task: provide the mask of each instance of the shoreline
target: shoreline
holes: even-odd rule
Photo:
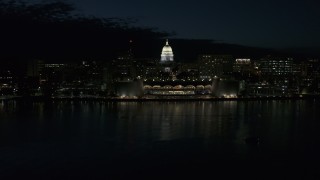
[[[302,96],[280,96],[258,97],[240,97],[228,98],[208,97],[204,98],[204,97],[165,97],[157,96],[153,98],[122,98],[100,97],[50,97],[36,96],[16,97],[0,98],[0,101],[10,101],[15,100],[20,101],[20,100],[43,101],[93,101],[116,102],[137,102],[160,101],[171,101],[169,102],[176,101],[186,102],[189,101],[257,101],[280,100],[313,100],[320,99],[320,95],[304,95]]]

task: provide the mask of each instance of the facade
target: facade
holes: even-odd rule
[[[246,73],[251,71],[252,67],[251,60],[249,59],[236,59],[234,64],[233,67],[233,72],[239,73],[241,74]]]
[[[13,75],[10,71],[0,71],[0,96],[5,95],[11,95],[15,93],[15,89],[14,82],[15,84],[14,80],[15,82]]]
[[[260,62],[260,68],[262,75],[281,76],[285,76],[292,75],[293,71],[293,60],[292,58],[288,58],[274,57],[268,56],[266,57],[261,59]]]
[[[170,47],[169,43],[167,39],[166,44],[162,49],[161,58],[161,62],[172,62],[174,60],[174,56],[171,46]]]
[[[198,58],[199,68],[199,78],[202,79],[212,79],[217,76],[220,77],[226,75],[230,75],[232,74],[233,66],[233,57],[230,55],[221,55],[208,54],[204,55],[200,55]]]
[[[284,89],[288,88],[292,83],[293,77],[293,60],[292,58],[288,58],[276,57],[268,56],[266,57],[261,59],[260,62],[260,72],[261,70],[262,79],[275,86],[280,86]]]
[[[113,60],[112,64],[113,70],[112,68],[113,76],[114,80],[117,82],[121,82],[121,81],[125,82],[132,81],[135,77],[135,72],[133,68],[133,60],[132,55],[128,54],[124,54],[119,56],[118,57],[118,58],[114,60]]]
[[[158,80],[160,70],[159,68],[159,64],[158,60],[153,59],[149,58],[151,59],[135,59],[134,62],[134,67],[136,74],[137,78],[140,78],[146,81],[147,80],[154,80],[152,79]]]
[[[41,60],[34,60],[36,59],[28,61],[27,72],[27,76],[30,77],[34,77],[38,78],[40,74],[40,73],[44,67],[44,62]]]
[[[258,68],[261,73],[259,77],[259,82],[252,83],[247,85],[247,94],[254,96],[268,96],[277,95],[281,96],[287,94],[292,94],[297,93],[297,88],[295,84],[295,77],[293,72],[294,66],[293,59],[286,57],[279,57],[267,56],[259,60],[258,64]]]
[[[208,95],[212,93],[212,82],[210,81],[185,81],[178,80],[174,81],[150,81],[144,82],[144,87],[143,85],[144,93],[147,95]]]
[[[310,93],[315,93],[315,92],[319,93],[320,91],[320,63],[319,59],[310,59],[300,64],[300,70],[301,72],[299,80],[300,91],[305,94]]]

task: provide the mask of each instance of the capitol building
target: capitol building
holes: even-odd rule
[[[161,55],[161,60],[162,64],[164,62],[170,62],[174,60],[174,56],[171,46],[169,45],[168,38],[166,41],[166,45],[163,47]]]
[[[175,65],[174,58],[173,50],[169,44],[169,42],[167,38],[165,46],[162,48],[161,57],[159,65],[161,69],[161,71],[165,73],[169,73],[170,79],[176,79],[175,74],[172,70]],[[169,80],[168,78],[167,80]]]
[[[178,76],[182,73],[181,67],[181,63],[174,62],[174,54],[172,48],[169,44],[168,38],[165,44],[162,49],[160,59],[158,66],[159,71],[158,78],[154,78],[152,79],[148,78],[144,81],[143,86],[144,94],[159,95],[186,95],[207,94],[211,94],[212,90],[212,81],[207,80],[205,81],[198,81],[198,79],[188,77],[184,76],[183,78]]]

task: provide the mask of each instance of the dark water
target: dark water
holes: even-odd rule
[[[284,179],[288,178],[311,179],[319,179],[320,141],[320,101],[300,101],[262,101],[240,102],[235,101],[213,102],[122,102],[115,103],[97,102],[24,102],[20,101],[0,102],[0,177],[23,178],[29,177],[43,179],[130,179],[136,178],[159,179],[167,178],[220,179],[238,178],[255,179]],[[261,140],[259,144],[244,142],[245,137],[257,137]]]

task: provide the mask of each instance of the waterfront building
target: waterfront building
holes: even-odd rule
[[[144,80],[145,81],[150,80],[154,80],[152,79],[158,80],[160,69],[158,60],[151,58],[145,58],[143,59],[134,59],[134,67],[136,74],[136,78],[139,78]]]
[[[112,62],[113,69],[113,73],[114,81],[117,82],[124,81],[128,82],[133,80],[135,78],[135,74],[133,62],[133,58],[131,54],[127,53],[124,54],[119,56],[114,60]]]
[[[30,60],[28,61],[27,70],[27,77],[38,78],[39,78],[40,73],[44,67],[44,62],[42,60],[32,59],[34,60]]]
[[[15,81],[14,76],[10,70],[3,70],[5,71],[0,71],[0,96],[5,95],[10,95],[14,94],[16,90],[15,89]]]
[[[268,89],[272,89],[272,91],[268,90],[269,95],[277,94],[278,95],[282,94],[282,95],[295,92],[297,90],[295,86],[294,85],[294,81],[293,66],[294,68],[293,58],[285,57],[279,57],[267,56],[265,57],[260,59],[259,64],[259,69],[261,72],[261,76],[260,83],[268,84]],[[263,86],[257,86],[257,89],[258,88]]]
[[[307,94],[308,93],[319,93],[320,91],[320,63],[319,59],[310,59],[306,61],[305,61],[300,64],[300,68],[301,72],[299,85],[300,87],[300,92]]]
[[[144,94],[149,95],[191,95],[202,94],[211,95],[212,93],[212,81],[188,81],[177,80],[173,81],[150,81],[144,82],[143,90],[144,88]]]
[[[228,75],[227,76],[232,74],[234,58],[230,55],[222,55],[208,54],[204,54],[206,55],[201,55],[198,57],[199,69],[199,78],[202,79],[211,79],[217,76],[219,77]]]
[[[262,75],[281,76],[285,76],[292,75],[293,71],[293,59],[291,58],[285,58],[268,56],[266,57],[261,59],[260,62],[260,68]]]
[[[261,75],[267,77],[274,77],[287,78],[292,76],[293,74],[293,59],[291,58],[285,58],[268,56],[266,57],[261,59],[259,63],[260,63],[260,67],[259,68],[261,71]]]
[[[245,58],[237,58],[234,63],[233,68],[233,72],[237,74],[239,74],[243,76],[250,76],[251,72],[252,74],[253,69],[252,62],[251,64],[251,59]]]
[[[12,72],[9,70],[3,70],[5,71],[0,71],[0,84],[7,84],[12,85],[13,83],[14,78]]]

